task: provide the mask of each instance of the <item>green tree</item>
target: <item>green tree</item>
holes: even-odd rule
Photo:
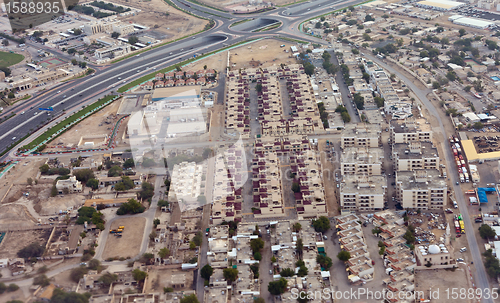
[[[73,174],[76,178],[78,180],[85,183],[89,181],[91,179],[95,179],[95,176],[92,170],[88,169],[83,169],[79,170],[73,171]]]
[[[337,254],[337,258],[342,261],[344,262],[348,261],[351,257],[350,253],[347,251],[343,250],[341,251]]]
[[[484,127],[483,123],[479,122],[475,122],[473,125],[474,128],[477,129],[482,129]]]
[[[111,37],[117,39],[120,35],[121,34],[117,32],[113,32],[111,35]]]
[[[286,289],[287,285],[287,280],[283,277],[276,281],[269,282],[268,287],[268,291],[273,295],[280,295],[284,293]]]
[[[133,278],[136,282],[141,283],[146,279],[147,275],[147,273],[137,268],[133,270],[132,273]]]
[[[226,268],[224,269],[223,270],[223,275],[226,280],[230,284],[232,284],[238,277],[238,270],[234,268]]]
[[[88,293],[81,294],[74,292],[66,292],[60,288],[56,288],[53,292],[52,299],[51,297],[50,303],[70,303],[68,302],[75,303],[88,303],[91,295]]]
[[[466,33],[465,29],[460,29],[459,32],[459,36],[461,37],[465,35]]]
[[[48,277],[44,274],[43,274],[34,278],[33,283],[33,285],[39,285],[43,287],[50,285],[50,281]]]
[[[153,197],[154,193],[154,187],[151,183],[145,182],[143,182],[141,186],[141,190],[138,194],[138,198],[145,200],[147,200]]]
[[[479,228],[480,236],[484,239],[490,239],[495,237],[496,235],[496,234],[495,230],[490,227],[490,226],[486,224],[482,224]]]
[[[192,295],[184,296],[185,297],[181,298],[180,303],[199,303],[199,302],[196,295],[194,294],[190,294]]]
[[[70,274],[70,278],[73,282],[78,283],[79,283],[80,279],[82,279],[85,274],[87,274],[88,270],[86,267],[82,266],[81,266],[71,270]]]
[[[8,285],[7,290],[9,292],[13,292],[18,290],[19,288],[20,287],[16,284],[12,283]]]
[[[209,280],[213,273],[213,268],[208,264],[207,264],[201,269],[200,273],[201,277],[205,279],[205,280]]]
[[[43,174],[49,173],[48,172],[50,168],[48,164],[43,164],[43,165],[39,167],[40,172]]]
[[[406,232],[403,236],[403,237],[407,242],[407,244],[413,244],[415,241],[415,237],[414,233],[415,233],[414,227],[410,225],[410,227],[409,225]]]
[[[92,188],[93,190],[97,190],[99,186],[99,180],[95,179],[96,178],[92,178],[90,179],[86,182],[86,186]]]
[[[144,206],[143,206],[138,202],[134,199],[129,199],[127,203],[122,204],[117,211],[117,215],[134,214],[140,213],[144,212],[145,208]]]
[[[20,258],[28,259],[32,258],[41,257],[45,251],[44,247],[37,243],[32,243],[18,251],[17,256]]]
[[[321,265],[321,267],[327,270],[331,267],[333,263],[330,257],[326,256],[327,255],[318,254],[316,259],[317,263]]]
[[[101,266],[101,265],[100,261],[96,259],[93,259],[88,262],[88,268],[92,270],[98,270]]]
[[[294,276],[295,273],[293,269],[287,268],[285,268],[280,271],[280,276],[283,277],[290,277]]]
[[[121,167],[117,165],[115,165],[111,167],[108,172],[108,177],[117,177],[122,175],[123,173],[123,171]]]
[[[161,257],[159,258],[165,259],[168,255],[169,257],[170,253],[169,249],[165,248],[163,248],[159,250],[158,255]]]
[[[250,240],[250,246],[253,252],[260,252],[262,248],[263,248],[265,243],[264,242],[261,238],[258,238]]]
[[[133,45],[137,43],[138,43],[139,40],[137,36],[131,36],[128,38],[128,42]]]
[[[118,280],[118,275],[107,272],[108,273],[103,274],[98,280],[100,282],[106,287],[108,287],[114,282]]]
[[[123,166],[126,170],[126,168],[131,168],[135,167],[135,164],[133,159],[131,158],[127,159],[124,163]]]
[[[294,232],[298,232],[302,229],[302,225],[298,222],[294,224],[293,225],[292,227]]]
[[[330,222],[328,218],[324,216],[320,216],[317,220],[313,220],[312,224],[316,232],[320,232],[323,233],[330,229]]]

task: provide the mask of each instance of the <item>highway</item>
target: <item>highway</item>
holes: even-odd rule
[[[453,185],[453,189],[461,214],[467,214],[462,216],[464,222],[468,244],[476,270],[475,281],[476,287],[483,289],[491,289],[489,286],[489,282],[475,235],[474,230],[475,229],[468,214],[467,206],[459,181],[458,172],[454,160],[450,145],[445,142],[443,145],[445,150],[444,154],[449,175]],[[387,70],[397,75],[402,81],[408,85],[410,89],[414,92],[424,105],[439,123],[439,129],[445,139],[449,137],[446,132],[441,119],[435,106],[427,99],[426,95],[432,91],[429,89],[421,90],[409,79],[379,59],[365,51],[365,57],[369,58]],[[491,298],[487,299],[483,298],[482,302],[492,303],[494,301]]]
[[[172,0],[181,8],[203,17],[214,19],[216,24],[213,28],[201,34],[153,49],[145,53],[121,61],[115,64],[97,68],[94,75],[62,83],[35,96],[30,100],[5,109],[0,118],[15,112],[16,116],[0,124],[0,152],[4,151],[12,143],[39,128],[46,129],[44,124],[58,116],[61,121],[62,117],[68,115],[84,106],[93,102],[98,98],[111,93],[124,84],[160,68],[166,67],[192,57],[196,54],[201,54],[217,50],[229,45],[252,39],[268,37],[283,37],[325,44],[323,40],[299,32],[298,25],[302,22],[319,14],[324,13],[325,9],[333,10],[362,2],[362,0],[336,1],[320,0],[298,4],[255,15],[235,15],[224,13],[191,3],[189,7],[185,6],[182,1]],[[274,19],[283,23],[280,27],[263,33],[252,32],[248,28],[245,32],[230,28],[231,23],[250,18],[258,18]],[[37,108],[47,108],[53,107],[53,112],[41,111]],[[29,142],[28,140],[20,144],[15,149]],[[5,155],[0,160],[6,160],[9,155]],[[257,21],[256,28],[260,26]]]

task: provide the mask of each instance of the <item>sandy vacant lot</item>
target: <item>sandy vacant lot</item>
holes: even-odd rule
[[[48,147],[44,150],[45,152],[49,151],[66,150],[63,148],[52,148],[57,145],[76,147],[82,135],[109,135],[116,123],[120,117],[115,116],[120,106],[121,98],[111,104],[77,124],[68,131],[48,144]],[[85,141],[91,141],[90,139]]]
[[[426,300],[428,298],[430,289],[434,295],[436,291],[439,291],[439,298],[433,298],[432,302],[457,302],[456,300],[452,300],[451,295],[452,288],[465,289],[472,288],[472,285],[468,285],[468,274],[463,270],[464,266],[461,266],[454,271],[441,269],[437,270],[426,270],[418,271],[415,276],[416,290],[424,292],[425,298]],[[448,299],[446,289],[449,289],[449,297]],[[473,302],[466,300],[460,300],[460,302]]]
[[[0,245],[0,255],[4,258],[13,258],[17,257],[17,252],[26,246],[31,243],[37,242],[42,245],[46,245],[48,239],[52,230],[53,229],[46,229],[44,230],[15,231],[8,232]]]
[[[296,61],[291,54],[289,49],[291,44],[280,40],[272,39],[264,39],[253,43],[247,44],[237,48],[232,49],[230,52],[230,62],[231,70],[237,70],[241,68],[245,68],[266,67],[274,65],[280,65],[281,63],[288,64],[296,63]],[[284,44],[286,47],[279,47]],[[288,54],[285,50],[289,51]]]
[[[119,258],[135,257],[139,252],[142,241],[146,219],[141,217],[118,219],[113,222],[110,229],[115,229],[122,225],[126,227],[125,228],[120,239],[112,234],[109,235],[107,239],[105,249],[103,255],[103,259],[118,257]]]
[[[206,66],[207,64],[207,69],[214,69],[220,72],[226,71],[225,70],[227,66],[227,57],[228,51],[224,51],[203,59],[189,64],[184,67],[183,66],[183,70],[189,70],[193,71],[202,70],[205,64]]]
[[[122,3],[125,5],[139,8],[143,11],[135,16],[131,16],[121,19],[125,22],[136,23],[150,27],[150,31],[146,32],[146,35],[150,36],[152,35],[161,40],[173,40],[202,30],[208,21],[191,16],[180,11],[170,6],[164,0],[139,1],[129,2],[131,1],[114,0],[113,3]]]

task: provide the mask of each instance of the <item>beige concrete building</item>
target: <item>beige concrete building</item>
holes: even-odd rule
[[[385,176],[371,176],[349,175],[344,175],[342,183],[340,185],[340,205],[342,209],[354,211],[365,211],[382,210],[386,199],[385,197],[387,189],[387,180]]]
[[[369,127],[363,123],[358,124],[350,124],[346,125],[341,137],[341,148],[344,149],[348,147],[379,147],[381,144],[380,128]]]
[[[437,148],[435,148],[431,142],[413,141],[409,143],[401,143],[393,145],[392,154],[394,167],[396,171],[411,171],[419,169],[439,169],[440,160],[438,154]]]
[[[390,128],[391,135],[391,139],[393,144],[402,143],[408,143],[413,141],[428,142],[432,142],[432,132],[430,124],[424,119],[415,119],[411,118],[404,120],[392,120]]]
[[[417,259],[417,264],[420,266],[425,266],[426,264],[437,265],[449,265],[451,261],[455,262],[451,254],[448,250],[444,244],[437,245],[433,244],[428,246],[421,245],[415,248],[415,255]]]
[[[341,175],[346,175],[350,174],[359,175],[381,175],[382,171],[382,162],[384,158],[384,152],[383,148],[351,147],[347,147],[342,150],[341,159]]]
[[[401,202],[403,208],[418,209],[424,210],[433,209],[442,209],[446,203],[447,195],[447,186],[445,180],[441,175],[439,171],[435,169],[430,169],[426,170],[420,169],[419,170],[407,171],[398,171],[396,174],[396,199]]]
[[[79,192],[82,192],[82,186],[81,182],[77,180],[75,176],[71,176],[69,179],[63,180],[58,180],[56,183],[56,190],[57,188],[59,194],[63,194],[66,189],[69,193]]]
[[[317,217],[326,213],[327,213],[325,196],[322,175],[322,171],[319,159],[317,153],[312,150],[297,152],[294,155],[290,156],[290,171],[296,175],[296,181],[300,187],[300,191],[295,193],[295,200],[297,204],[297,214],[304,218]]]
[[[215,169],[213,179],[212,202],[211,217],[213,224],[220,224],[224,221],[234,221],[235,218],[241,217],[242,201],[242,185],[246,182],[247,176],[246,168],[242,164],[246,162],[244,152],[240,145],[235,144],[228,149],[219,151],[215,160]]]
[[[281,176],[280,161],[276,153],[268,153],[264,155],[256,155],[252,161],[253,181],[253,199],[255,207],[259,208],[254,211],[255,218],[272,218],[284,216],[286,215],[284,208],[282,181]]]

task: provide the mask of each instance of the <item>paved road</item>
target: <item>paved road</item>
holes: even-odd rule
[[[97,98],[116,90],[124,81],[128,82],[153,71],[152,68],[162,68],[192,57],[193,55],[205,53],[219,49],[225,46],[251,39],[276,36],[302,40],[319,43],[326,43],[322,40],[299,32],[298,25],[303,21],[322,13],[327,9],[333,10],[362,2],[362,0],[338,1],[321,0],[294,5],[287,8],[280,8],[257,15],[251,15],[251,18],[260,17],[267,17],[282,21],[282,27],[262,33],[245,32],[233,30],[229,26],[233,23],[250,17],[248,16],[234,16],[228,13],[223,13],[191,3],[189,8],[177,0],[172,0],[181,7],[201,16],[213,19],[218,23],[214,28],[194,37],[176,42],[151,50],[146,53],[126,59],[111,66],[105,66],[96,71],[95,76],[78,79],[57,85],[55,88],[34,94],[34,98],[21,104],[7,108],[1,116],[14,112],[19,114],[0,125],[0,152],[4,150],[13,142],[13,138],[20,138],[40,127],[45,130],[44,124],[50,119],[63,113],[64,108],[66,115],[76,111],[82,105],[91,103]],[[55,109],[50,115],[38,111],[39,107],[47,108],[51,106]],[[5,160],[8,156],[4,156],[0,160]],[[27,140],[17,146],[25,144]]]
[[[356,111],[352,102],[352,98],[348,98],[349,93],[347,85],[344,80],[344,79],[342,74],[340,70],[335,76],[335,79],[340,90],[342,98],[343,103],[347,110],[351,118],[351,122],[356,123],[357,123],[361,121],[359,115],[356,115]],[[334,51],[329,51],[331,55],[331,59],[333,64],[340,66],[341,63],[339,61]]]
[[[466,233],[468,244],[476,270],[475,281],[476,287],[483,289],[490,288],[488,279],[482,259],[477,240],[473,231],[475,227],[473,226],[469,216],[464,214],[463,218],[466,230],[471,231]],[[435,106],[427,99],[426,95],[431,92],[429,89],[421,90],[410,80],[400,73],[374,56],[365,53],[365,56],[369,58],[391,72],[397,75],[403,82],[407,84],[427,108],[429,111],[439,123],[440,130],[444,138],[448,138],[450,134],[446,134],[442,121]],[[453,183],[453,187],[459,208],[462,214],[468,213],[467,206],[460,185],[456,185],[459,181],[457,168],[454,164],[454,158],[449,144],[444,144],[446,165],[449,171],[449,175]],[[494,302],[491,298],[489,299],[483,299],[482,302]]]

